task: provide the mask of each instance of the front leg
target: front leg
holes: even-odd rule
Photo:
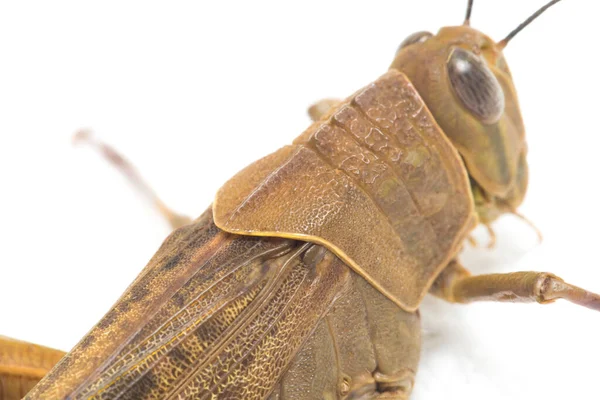
[[[309,107],[308,112],[311,119],[315,122],[321,119],[325,116],[329,114],[332,109],[342,101],[338,99],[334,99],[329,98],[323,99],[315,103]]]
[[[431,288],[430,293],[447,301],[458,303],[466,303],[477,301],[524,302],[537,302],[541,304],[551,303],[557,299],[564,299],[579,305],[600,311],[600,295],[585,290],[565,282],[560,278],[550,273],[540,272],[518,272],[499,274],[490,274],[471,276],[470,272],[456,261],[452,261],[435,280]]]

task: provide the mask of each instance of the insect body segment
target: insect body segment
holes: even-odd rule
[[[410,82],[399,71],[391,71],[340,105],[328,120],[315,123],[289,146],[249,166],[224,185],[217,195],[213,208],[216,225],[230,233],[264,236],[276,236],[316,242],[330,249],[387,296],[406,310],[414,311],[434,278],[456,253],[467,231],[473,227],[475,220],[471,191],[465,169],[457,153],[440,130]]]
[[[524,128],[512,79],[502,53],[502,48],[484,34],[467,26],[441,28],[437,35],[423,42],[411,44],[397,53],[391,67],[405,73],[415,87],[444,133],[458,150],[474,183],[484,192],[486,197],[498,209],[499,213],[515,210],[523,200],[527,184],[526,146]],[[482,222],[490,222],[485,217],[493,217],[493,212],[482,216]]]
[[[269,400],[353,399],[407,399],[412,390],[419,360],[421,339],[419,314],[403,311],[356,274],[352,274],[348,289],[339,298],[300,351],[274,390]]]

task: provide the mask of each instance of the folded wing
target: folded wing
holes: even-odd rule
[[[195,222],[172,233],[146,267],[108,313],[75,347],[28,395],[27,399],[137,399],[208,398],[212,397],[253,399],[264,398],[269,394],[304,342],[311,335],[321,318],[348,286],[350,271],[342,262],[329,252],[309,250],[315,245],[290,240],[246,237],[227,234],[214,226],[210,210]]]

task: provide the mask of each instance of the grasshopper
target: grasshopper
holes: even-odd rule
[[[349,378],[351,379],[346,380],[342,378],[342,382],[340,384],[340,392],[342,392],[342,394],[345,387],[344,385],[347,385],[351,388],[347,389],[352,393],[352,385],[356,383],[357,381],[356,379],[352,379],[352,377]],[[391,390],[387,390],[386,387],[386,382],[382,382],[378,381],[377,384],[378,385],[382,387],[379,389],[383,389],[383,392],[391,392]],[[338,254],[339,257],[343,258],[343,254],[339,253]],[[411,308],[406,305],[408,304],[402,304],[406,307]],[[393,294],[388,293],[388,295],[393,296]],[[310,259],[310,253],[307,257]],[[383,379],[384,381],[386,377],[384,375]],[[381,380],[382,376],[379,376],[380,380]],[[406,391],[406,387],[402,390]],[[307,255],[308,254],[308,250],[306,250]],[[405,382],[403,384],[407,385]],[[398,392],[399,389],[395,391]],[[392,388],[393,390],[393,386],[392,384]],[[410,381],[410,378],[406,378],[409,379]],[[313,239],[315,238],[310,238]]]

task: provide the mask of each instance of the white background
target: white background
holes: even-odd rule
[[[135,193],[117,173],[88,148],[72,148],[70,138],[78,128],[89,127],[128,156],[172,207],[195,217],[207,207],[219,186],[239,169],[294,139],[308,124],[305,107],[321,97],[345,97],[385,72],[399,43],[411,32],[462,23],[466,0],[335,1],[253,2],[171,2],[158,5],[147,2],[2,2],[0,10],[0,333],[68,350],[102,316],[149,259],[168,232],[168,226]],[[596,56],[598,13],[593,1],[561,2],[514,39],[505,52],[519,93],[530,145],[530,191],[521,210],[544,232],[545,241],[538,245],[535,233],[519,220],[508,216],[497,223],[498,245],[495,250],[468,249],[463,260],[475,272],[530,270],[549,270],[574,283],[600,292],[598,184],[600,130],[597,125],[600,78]],[[598,395],[600,314],[563,303],[548,306],[499,304],[450,305],[428,298],[423,306],[424,352],[413,399],[595,399]],[[499,40],[541,5],[542,1],[476,1],[471,24]],[[480,240],[485,244],[486,234],[478,230]]]

